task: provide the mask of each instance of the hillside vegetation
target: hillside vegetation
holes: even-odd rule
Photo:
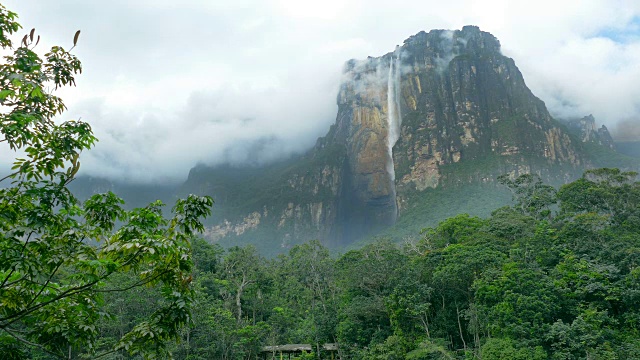
[[[224,249],[199,240],[193,242],[195,298],[193,321],[172,349],[175,359],[254,359],[264,345],[307,343],[316,348],[325,343],[339,342],[341,359],[640,359],[640,182],[635,182],[635,174],[614,169],[599,169],[586,172],[582,178],[556,189],[529,175],[499,179],[514,194],[513,206],[501,207],[485,219],[461,213],[415,235],[417,240],[398,245],[384,239],[334,257],[317,241],[295,246],[287,253],[270,260],[261,257],[253,246]],[[102,321],[99,331],[103,344],[110,344],[149,308],[158,296],[153,288],[122,298],[115,294],[104,303],[118,316]],[[120,287],[133,280],[124,277],[110,280]],[[297,358],[330,358],[328,354],[315,353]]]

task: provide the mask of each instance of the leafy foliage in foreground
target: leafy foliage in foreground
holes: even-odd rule
[[[196,301],[194,323],[182,332],[182,340],[171,352],[179,359],[254,359],[261,346],[294,343],[320,344],[338,341],[342,359],[632,359],[640,358],[640,185],[633,174],[612,169],[590,170],[581,178],[556,190],[529,175],[501,181],[514,192],[514,206],[497,209],[486,219],[462,214],[450,218],[431,228],[424,229],[420,240],[400,246],[384,239],[333,259],[319,242],[295,246],[274,260],[263,259],[253,247],[233,248],[226,252],[201,240],[194,242]],[[123,301],[109,300],[114,309],[126,304],[130,309],[99,327],[107,340],[118,329],[125,332],[131,317],[145,307],[139,301],[153,302],[156,295],[148,294]],[[313,358],[331,356],[316,350]]]
[[[19,154],[10,173],[0,179],[0,331],[0,358],[32,358],[41,353],[56,357],[72,358],[82,353],[94,358],[118,351],[152,357],[166,353],[166,343],[177,336],[181,327],[189,322],[193,291],[190,285],[192,266],[189,239],[197,231],[203,230],[200,219],[210,213],[212,198],[191,196],[175,203],[172,219],[166,220],[161,213],[162,202],[155,202],[143,208],[125,211],[122,200],[112,193],[94,195],[82,205],[67,188],[80,167],[79,154],[97,142],[88,123],[78,121],[54,122],[54,118],[65,110],[64,102],[49,90],[75,84],[75,76],[81,72],[81,63],[75,56],[61,47],[55,46],[41,58],[34,50],[39,40],[35,38],[35,30],[24,36],[20,47],[14,47],[9,36],[19,30],[16,15],[0,5],[0,47],[9,53],[0,66],[0,141]],[[99,323],[112,315],[104,311],[104,296],[133,290],[143,286],[155,286],[159,291],[157,301],[149,305],[147,316],[137,319],[107,347],[99,341]],[[114,284],[110,278],[125,276],[130,280],[125,284]],[[115,221],[123,225],[115,231]],[[74,36],[74,47],[79,35]]]

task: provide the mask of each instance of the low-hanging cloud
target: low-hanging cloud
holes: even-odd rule
[[[598,37],[596,38],[571,40],[555,53],[545,56],[546,71],[532,70],[533,74],[526,75],[536,94],[544,100],[554,115],[562,118],[579,117],[592,113],[599,122],[614,126],[621,120],[635,118],[639,121],[640,91],[638,84],[640,77],[640,42],[619,43],[607,38]]]
[[[296,0],[181,1],[159,0],[116,0],[101,4],[80,0],[44,2],[37,0],[4,0],[3,4],[20,15],[20,22],[28,29],[35,26],[43,38],[42,49],[53,44],[68,45],[78,27],[83,31],[76,53],[83,61],[85,73],[78,79],[78,87],[61,92],[70,109],[63,118],[81,118],[91,123],[100,142],[81,158],[83,174],[145,182],[183,181],[194,164],[260,164],[307,150],[336,118],[336,100],[346,59],[364,59],[393,51],[404,39],[422,30],[457,29],[472,23],[500,38],[504,54],[514,58],[532,91],[543,100],[555,117],[580,117],[591,113],[615,133],[617,122],[634,129],[640,121],[640,28],[640,3],[633,0],[593,0],[576,2],[495,0],[479,2],[471,0],[407,0],[387,1],[339,0],[300,2]],[[9,162],[3,154],[0,163]]]
[[[94,119],[101,119],[92,126],[100,141],[95,148],[83,155],[83,172],[130,181],[155,182],[181,181],[196,163],[211,165],[226,163],[239,165],[244,164],[259,165],[297,153],[304,152],[329,125],[335,115],[335,92],[332,86],[328,86],[322,96],[309,89],[297,88],[297,92],[270,88],[262,89],[225,85],[216,90],[191,92],[183,106],[172,111],[150,108],[141,111],[135,108],[125,111],[110,106],[102,99],[94,99],[78,103],[72,112]]]

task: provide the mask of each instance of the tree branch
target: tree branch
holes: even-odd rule
[[[27,275],[25,275],[20,278],[14,281],[7,283],[6,285],[0,286],[0,288],[2,288],[6,286],[7,288],[15,284],[25,280],[27,277]]]
[[[118,349],[114,349],[116,348],[113,349],[108,351],[101,354],[96,355],[92,358],[94,359],[97,359],[113,353],[118,351]]]
[[[8,279],[12,276],[15,271],[15,265],[11,270],[10,272],[5,278],[0,286],[0,289],[4,288],[7,283]]]
[[[15,172],[6,176],[1,179],[0,178],[0,182],[1,182],[13,176],[18,174],[18,172]]]
[[[105,274],[95,280],[84,285],[72,288],[51,299],[47,301],[26,309],[4,318],[0,318],[0,322],[4,322],[10,320],[9,322],[0,325],[0,329],[6,328],[8,326],[12,324],[21,318],[41,308],[59,300],[66,297],[71,296],[86,290],[90,288],[99,282],[107,278],[116,272],[114,271]],[[132,261],[141,253],[142,249],[140,249],[129,259],[121,266],[125,266]]]
[[[145,285],[157,279],[161,276],[171,271],[167,269],[160,273],[159,273],[152,277],[136,283],[130,286],[124,288],[116,289],[97,289],[93,291],[103,293],[114,292],[120,292],[129,290],[136,287]]]
[[[15,271],[15,266],[14,264],[11,271],[5,279],[3,281],[1,286],[0,284],[0,290],[2,287],[3,289],[6,284],[8,280]],[[28,236],[26,240],[22,247],[21,252],[21,256],[22,256],[26,247],[29,242],[32,235],[33,235],[34,231],[31,231]],[[17,281],[18,282],[25,278],[24,277]],[[15,282],[10,283],[13,284],[17,282]]]
[[[47,287],[51,280],[58,270],[62,264],[61,262],[60,264],[58,264],[54,270],[50,275],[46,282],[42,286],[40,290],[36,296],[27,304],[27,308],[31,306],[42,293],[46,287]]]
[[[39,344],[31,342],[17,335],[5,327],[6,328],[2,328],[2,332],[3,330],[15,339],[21,342],[30,346],[35,347],[49,354],[59,358],[63,358],[66,356],[51,351]]]
[[[8,322],[0,325],[0,329],[4,329],[8,326],[25,316],[43,307],[48,305],[61,299],[81,292],[93,286],[105,278],[100,278],[96,280],[81,286],[72,288],[51,299],[47,301],[34,306],[29,309],[25,309],[12,315],[8,316],[4,318],[0,319],[0,321],[12,320]]]

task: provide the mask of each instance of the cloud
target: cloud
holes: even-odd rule
[[[224,163],[241,164],[260,164],[305,151],[331,123],[337,109],[334,104],[336,95],[333,86],[326,86],[321,97],[316,93],[317,89],[303,86],[282,88],[276,87],[253,87],[249,84],[223,84],[219,89],[195,91],[191,93],[184,104],[173,111],[148,106],[142,111],[135,107],[125,110],[111,106],[103,97],[79,102],[71,113],[102,120],[95,123],[93,127],[100,140],[96,147],[83,156],[83,172],[131,181],[154,182],[181,181],[197,162],[212,165]],[[313,83],[309,75],[301,74],[295,79],[309,84]]]
[[[621,121],[617,123],[612,134],[615,140],[624,141],[639,141],[640,137],[640,118],[630,119]]]
[[[82,29],[80,44],[74,51],[83,61],[85,73],[78,79],[78,87],[60,92],[70,109],[65,118],[81,118],[91,123],[101,143],[82,156],[82,173],[139,181],[183,181],[195,163],[260,163],[310,148],[336,118],[336,100],[344,61],[386,54],[410,36],[422,30],[457,29],[472,23],[500,38],[504,54],[514,58],[532,91],[546,103],[553,115],[560,117],[582,116],[592,112],[598,121],[612,127],[623,120],[635,124],[640,118],[640,67],[640,3],[634,0],[542,1],[405,0],[387,1],[344,0],[337,1],[253,0],[220,1],[116,0],[99,4],[83,0],[4,0],[3,4],[20,15],[20,22],[28,29],[34,26],[43,37],[42,49],[55,44],[70,45],[75,30]]]

